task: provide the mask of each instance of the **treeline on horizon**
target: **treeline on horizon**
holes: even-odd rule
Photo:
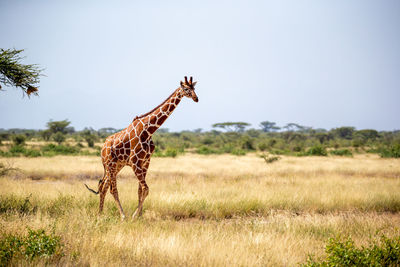
[[[388,131],[379,131],[372,129],[366,129],[358,130],[354,127],[349,126],[334,128],[330,130],[312,128],[293,123],[289,123],[282,127],[278,127],[274,122],[264,121],[259,124],[259,129],[249,128],[251,124],[244,122],[225,122],[213,124],[213,129],[209,131],[198,129],[191,131],[170,132],[165,128],[161,128],[152,136],[156,146],[155,156],[174,157],[181,153],[189,152],[201,154],[220,154],[227,153],[235,155],[244,155],[250,152],[257,152],[281,155],[306,156],[310,155],[319,156],[325,156],[329,154],[341,156],[351,156],[355,153],[376,153],[383,157],[400,158],[400,130]],[[50,156],[60,154],[76,154],[99,155],[101,149],[100,145],[106,137],[120,130],[108,127],[97,130],[86,128],[81,131],[77,131],[70,126],[71,122],[67,120],[60,121],[48,121],[46,130],[8,129],[0,129],[0,156]],[[26,141],[42,141],[43,145],[32,147],[26,145]]]

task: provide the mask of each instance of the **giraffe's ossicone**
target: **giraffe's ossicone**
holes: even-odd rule
[[[143,203],[149,192],[149,188],[145,182],[146,175],[150,162],[150,158],[155,148],[152,138],[154,133],[165,121],[168,118],[184,96],[191,98],[198,103],[198,98],[195,92],[195,88],[196,82],[192,82],[192,76],[189,81],[185,75],[185,82],[180,81],[180,87],[173,92],[166,100],[149,112],[135,118],[129,126],[121,131],[107,137],[101,151],[101,157],[104,168],[104,174],[98,185],[98,192],[85,185],[90,191],[96,194],[100,194],[99,212],[103,212],[104,200],[105,196],[109,188],[115,200],[122,219],[126,218],[125,217],[118,195],[116,176],[124,166],[131,166],[139,181],[138,192],[138,206],[132,217],[140,216],[142,212]]]

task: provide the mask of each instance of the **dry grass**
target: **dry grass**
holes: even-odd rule
[[[400,160],[379,158],[374,156],[357,156],[353,158],[329,157],[283,157],[280,161],[267,165],[262,158],[252,155],[243,157],[227,156],[204,156],[188,154],[175,159],[165,158],[153,158],[147,180],[150,187],[150,194],[145,203],[143,217],[138,220],[121,222],[112,197],[108,194],[104,216],[97,216],[98,198],[84,189],[83,182],[87,182],[94,187],[102,173],[102,165],[97,157],[72,157],[0,159],[0,162],[12,161],[14,167],[22,169],[22,173],[0,179],[0,196],[2,202],[22,201],[31,194],[29,212],[23,212],[9,208],[0,213],[0,225],[4,233],[23,233],[27,227],[49,229],[55,225],[57,233],[63,238],[65,255],[58,263],[68,265],[187,265],[220,266],[233,265],[248,266],[269,265],[292,266],[305,261],[308,253],[321,254],[327,238],[339,235],[351,235],[357,243],[362,244],[379,232],[392,236],[400,234],[396,226],[400,225]],[[120,175],[119,183],[120,199],[127,214],[131,216],[137,203],[137,182],[130,169],[125,168]]]

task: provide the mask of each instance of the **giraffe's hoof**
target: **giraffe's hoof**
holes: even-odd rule
[[[132,214],[132,220],[136,219],[138,216],[137,212],[134,212],[133,216]]]
[[[141,215],[141,211],[140,213],[137,209],[132,216],[132,220],[133,220],[140,217]]]

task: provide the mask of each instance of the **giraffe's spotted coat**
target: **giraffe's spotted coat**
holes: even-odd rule
[[[100,203],[99,210],[101,214],[103,209],[105,196],[109,188],[116,202],[122,219],[126,218],[125,217],[118,195],[116,176],[124,166],[131,166],[139,181],[138,193],[139,203],[133,217],[140,216],[142,212],[143,203],[149,192],[149,188],[145,182],[146,175],[150,162],[150,158],[155,148],[154,142],[152,140],[152,136],[157,129],[161,126],[174,110],[184,96],[191,98],[196,102],[199,101],[194,91],[194,86],[197,82],[192,82],[192,76],[188,82],[185,76],[185,82],[181,82],[181,86],[177,89],[161,104],[151,111],[141,116],[135,118],[129,126],[121,131],[107,137],[101,151],[101,157],[104,168],[104,177],[99,181],[98,190],[100,194]]]

